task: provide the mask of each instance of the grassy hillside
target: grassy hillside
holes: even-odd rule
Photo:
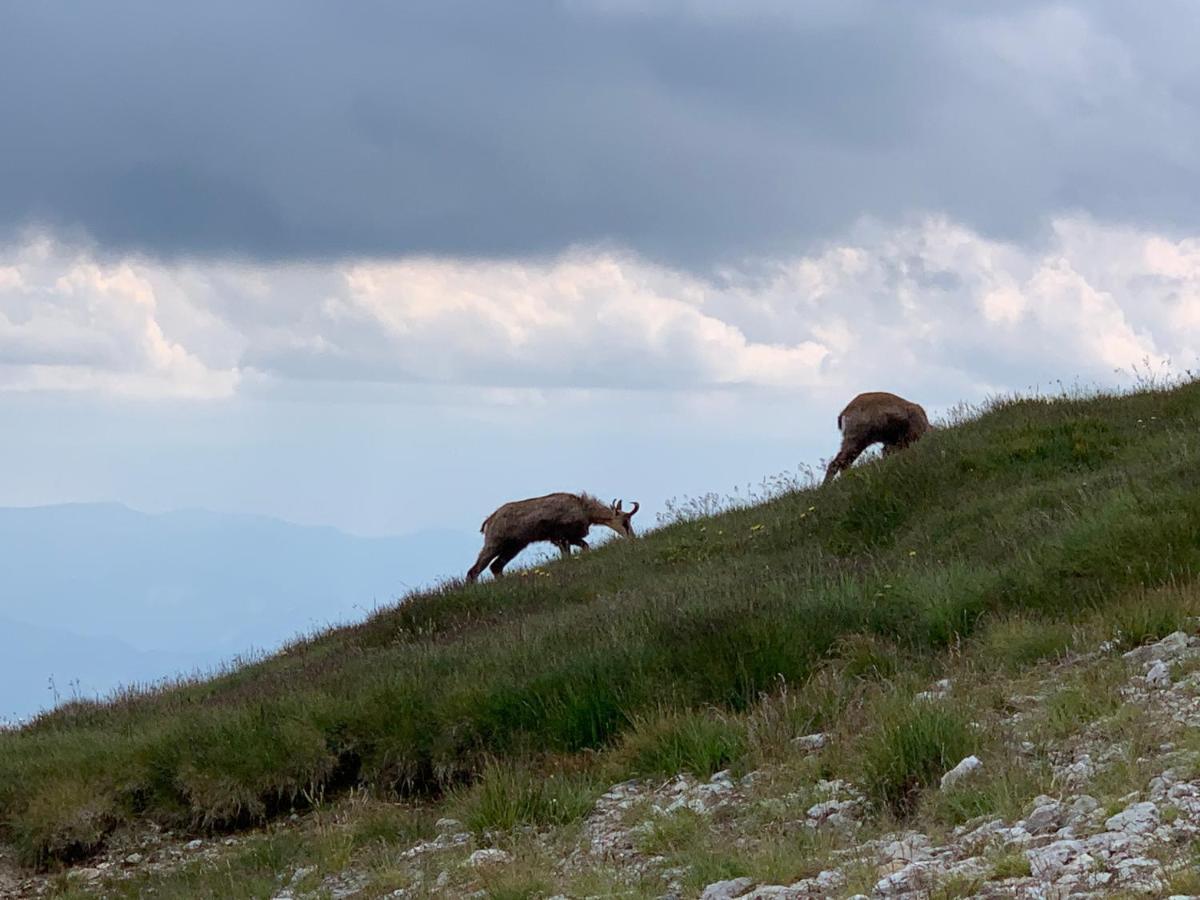
[[[1193,602],[1192,580],[1200,567],[1200,383],[1126,396],[1011,401],[935,434],[901,455],[859,466],[829,487],[791,492],[762,505],[679,523],[584,556],[473,587],[450,586],[222,677],[100,705],[74,704],[0,739],[0,835],[30,864],[81,857],[98,848],[114,830],[139,820],[198,830],[243,826],[362,784],[378,794],[433,795],[486,773],[485,786],[554,769],[564,780],[525,794],[521,809],[492,809],[481,822],[578,816],[593,780],[640,772],[711,768],[743,751],[748,733],[717,716],[689,717],[689,710],[745,711],[786,683],[788,731],[799,735],[838,722],[862,682],[929,674],[945,653],[1016,614],[1033,638],[1019,645],[1033,657],[1054,650],[1057,623],[1119,606],[1121,635],[1133,640],[1170,629]],[[934,750],[911,746],[902,722],[890,752],[858,760],[876,801],[902,814],[916,792],[971,742],[961,723],[920,720],[918,732],[935,735]]]

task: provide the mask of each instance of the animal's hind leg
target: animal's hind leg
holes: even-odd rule
[[[466,578],[469,584],[475,582],[484,569],[488,564],[496,555],[496,550],[491,544],[485,544],[475,563],[468,572]]]
[[[518,555],[522,547],[518,547],[514,548],[506,546],[500,550],[490,567],[493,576],[498,578],[502,575],[504,567]]]
[[[848,435],[843,440],[841,447],[836,455],[829,463],[823,483],[828,483],[840,472],[849,467],[859,457],[869,444]]]
[[[571,553],[571,543],[568,541],[562,540],[564,541],[555,541],[553,542],[564,558],[570,557]]]

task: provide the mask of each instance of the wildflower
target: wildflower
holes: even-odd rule
[[[750,532],[756,532],[762,530],[765,526],[761,524],[756,524],[750,527]]]
[[[916,550],[911,550],[907,553],[910,557],[914,557],[918,554]]]

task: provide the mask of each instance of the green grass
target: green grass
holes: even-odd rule
[[[510,830],[519,825],[564,825],[581,818],[591,807],[604,788],[588,773],[551,772],[544,773],[522,765],[505,762],[491,762],[485,766],[479,779],[464,796],[461,802],[464,822],[472,831],[481,832],[491,829]]]
[[[724,768],[742,755],[746,746],[746,729],[743,722],[711,711],[666,712],[637,721],[624,739],[621,754],[630,772],[637,775],[659,774],[667,776],[687,771],[704,778]]]
[[[86,856],[120,828],[141,820],[198,831],[248,826],[357,788],[379,797],[433,797],[491,777],[494,765],[519,773],[544,761],[618,747],[616,776],[675,767],[705,773],[746,753],[770,754],[789,732],[830,728],[841,711],[845,687],[830,672],[867,686],[935,668],[936,660],[973,641],[991,642],[1003,666],[1017,666],[1060,653],[1072,622],[1120,601],[1148,597],[1144,610],[1124,601],[1119,637],[1125,644],[1170,631],[1195,609],[1194,579],[1200,568],[1200,384],[1126,395],[1004,401],[889,458],[857,467],[828,487],[792,490],[761,504],[682,521],[584,556],[474,587],[453,584],[416,596],[357,625],[312,636],[267,659],[212,677],[102,703],[74,702],[16,732],[0,732],[0,837],[32,865]],[[872,790],[886,804],[903,807],[913,786],[927,783],[971,743],[956,712],[913,707],[892,721],[885,714],[866,737]],[[502,789],[479,822],[544,817],[544,803],[520,787]],[[793,697],[819,698],[757,723],[733,720],[785,683]],[[1081,696],[1056,701],[1064,723],[1090,714]]]
[[[969,718],[960,709],[938,702],[915,700],[903,694],[888,693],[872,705],[872,724],[862,738],[860,750],[865,787],[876,801],[898,813],[910,812],[923,789],[939,781],[941,776],[967,756],[978,750],[978,739],[972,731]]]

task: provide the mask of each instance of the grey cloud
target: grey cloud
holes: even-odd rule
[[[425,253],[494,256],[551,254],[572,243],[615,242],[657,259],[692,265],[786,250],[840,230],[864,214],[888,218],[923,209],[941,211],[989,235],[1029,235],[1055,210],[1082,209],[1107,219],[1185,227],[1200,213],[1200,164],[1194,55],[1200,14],[1186,3],[970,6],[958,3],[671,3],[648,15],[627,2],[415,3],[213,2],[183,6],[138,0],[93,4],[25,0],[0,11],[0,234],[38,223],[85,232],[103,247],[171,256],[326,257]]]

